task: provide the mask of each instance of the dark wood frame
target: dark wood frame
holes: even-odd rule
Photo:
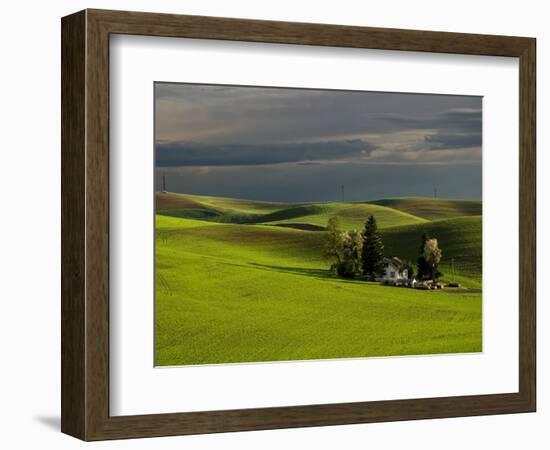
[[[96,440],[346,424],[526,412],[536,411],[536,293],[535,288],[536,244],[536,146],[535,109],[536,39],[530,38],[343,26],[98,10],[87,10],[62,18],[62,409],[61,431],[85,440]],[[519,147],[520,169],[519,235],[520,247],[519,276],[519,392],[501,394],[282,407],[132,416],[109,416],[109,75],[109,35],[114,33],[141,35],[393,50],[518,57],[520,77],[520,134]]]

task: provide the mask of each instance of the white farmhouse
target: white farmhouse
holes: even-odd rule
[[[408,271],[405,267],[404,263],[400,259],[396,257],[390,257],[383,260],[385,266],[383,275],[376,280],[379,281],[404,282],[408,281]]]

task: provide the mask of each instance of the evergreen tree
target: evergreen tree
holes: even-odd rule
[[[371,215],[368,219],[365,225],[365,229],[363,235],[362,262],[362,268],[363,274],[367,279],[372,280],[383,273],[384,267],[383,259],[384,257],[384,248],[381,236],[377,228],[376,219]]]
[[[407,278],[410,280],[414,278],[414,276],[415,276],[413,263],[407,260],[404,260],[403,263],[402,269],[405,270],[407,270]]]

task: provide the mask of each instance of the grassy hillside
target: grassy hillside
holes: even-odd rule
[[[382,231],[386,254],[410,260],[414,263],[418,256],[422,233],[426,232],[428,236],[437,238],[443,253],[441,268],[447,279],[451,279],[453,267],[455,274],[455,279],[463,282],[471,287],[481,288],[482,264],[482,216],[470,216],[436,221],[415,225],[409,225],[391,228]]]
[[[213,226],[220,225],[215,222],[209,222],[198,220],[189,219],[183,220],[174,217],[161,215],[157,214],[155,218],[155,226],[157,232],[164,232],[175,231],[188,228],[200,227]]]
[[[328,204],[316,204],[292,207],[287,209],[280,210],[257,219],[257,222],[275,224],[281,224],[304,223],[325,227],[329,219],[334,216],[339,217],[343,228],[350,229],[362,229],[367,219],[370,215],[374,215],[377,219],[379,228],[386,228],[401,225],[414,224],[426,222],[426,220],[389,208],[376,205],[362,204],[336,203]]]
[[[464,216],[480,216],[482,213],[482,205],[481,201],[437,199],[421,197],[409,197],[405,198],[392,198],[373,201],[367,203],[379,205],[391,208],[419,217],[430,220],[434,220]]]
[[[385,287],[360,281],[348,281],[332,277],[322,256],[324,234],[266,225],[232,224],[162,216],[157,214],[156,269],[156,365],[167,365],[315,359],[481,351],[481,293],[429,292]],[[401,242],[408,249],[420,228],[428,223],[390,228],[384,232],[390,247]],[[444,224],[435,224],[437,230],[443,237]]]
[[[260,216],[288,206],[284,204],[218,197],[199,196],[195,195],[171,193],[156,193],[156,210],[158,214],[175,217],[196,219],[220,222],[225,223],[243,223],[254,221],[256,216]]]
[[[202,208],[223,211],[229,210],[242,213],[269,212],[277,210],[287,205],[283,203],[265,202],[250,200],[221,197],[203,196],[187,194],[183,194],[167,192],[168,193],[156,193],[157,210],[164,210],[182,208]]]
[[[175,217],[186,218],[225,223],[284,225],[290,226],[303,224],[312,225],[311,229],[321,229],[325,227],[330,217],[336,216],[340,217],[343,228],[354,228],[361,229],[369,215],[375,215],[380,228],[384,228],[426,222],[426,220],[401,211],[373,204],[331,203],[293,204],[262,202],[216,197],[209,197],[169,193],[159,193],[156,198],[158,214]]]

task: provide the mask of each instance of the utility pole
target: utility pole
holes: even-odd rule
[[[345,196],[344,185],[341,185],[341,190],[342,202],[346,201],[345,200]]]
[[[437,187],[435,187],[434,190],[434,199],[438,198],[437,197]]]
[[[163,193],[164,193],[168,192],[166,190],[166,178],[164,172],[163,175]]]

